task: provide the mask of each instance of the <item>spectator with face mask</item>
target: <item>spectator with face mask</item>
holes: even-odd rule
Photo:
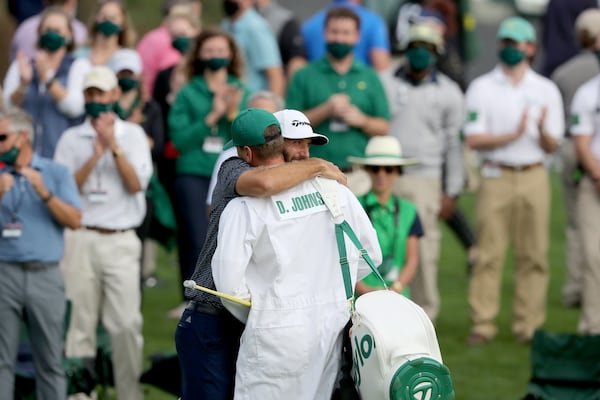
[[[194,16],[190,14],[188,5],[176,5],[171,8],[169,16],[165,23],[171,39],[171,46],[180,53],[178,63],[160,71],[155,78],[152,97],[160,107],[163,118],[165,139],[162,153],[155,156],[158,178],[168,194],[172,204],[176,203],[175,190],[176,160],[179,155],[170,138],[168,126],[168,117],[171,106],[182,86],[188,82],[188,76],[186,72],[186,55],[192,47],[200,29],[198,21]]]
[[[77,229],[81,222],[80,200],[74,180],[66,167],[33,153],[30,142],[33,135],[32,119],[23,111],[14,109],[6,113],[0,113],[0,268],[2,275],[0,282],[0,318],[2,325],[0,332],[0,399],[13,399],[15,395],[15,370],[21,327],[24,322],[29,334],[34,361],[36,398],[43,399],[65,399],[67,392],[67,383],[62,365],[64,346],[64,326],[66,303],[63,276],[58,264],[63,255],[63,227]]]
[[[176,163],[175,194],[175,207],[178,226],[178,246],[181,278],[182,282],[191,276],[199,253],[205,240],[208,218],[205,208],[199,205],[206,198],[213,168],[219,154],[230,137],[230,124],[240,110],[245,108],[249,92],[241,82],[241,54],[232,37],[224,31],[208,28],[201,33],[190,52],[186,65],[186,71],[189,82],[179,92],[168,115],[169,135],[179,154]],[[172,317],[179,317],[183,307],[174,310]]]
[[[153,93],[155,79],[160,71],[177,64],[186,50],[181,46],[189,46],[189,42],[181,39],[190,36],[174,36],[172,28],[173,23],[172,19],[175,13],[184,13],[192,20],[197,29],[201,15],[202,5],[200,0],[163,0],[163,10],[164,18],[160,26],[146,33],[140,40],[137,46],[137,50],[142,60],[144,75],[144,91],[149,96]]]
[[[66,356],[71,357],[94,357],[96,353],[96,333],[99,320],[110,335],[112,350],[113,371],[117,400],[141,400],[143,396],[139,380],[142,370],[142,326],[140,276],[141,243],[134,230],[142,223],[146,209],[144,193],[153,171],[150,150],[145,133],[139,125],[121,120],[114,112],[114,105],[121,95],[116,75],[107,66],[94,66],[85,77],[83,86],[87,118],[84,123],[66,131],[57,145],[55,161],[67,166],[73,175],[82,198],[82,227],[66,234],[65,256],[62,261],[67,295],[72,301],[72,310],[66,344]]]
[[[319,59],[325,55],[327,51],[323,33],[326,28],[326,15],[332,8],[345,7],[351,10],[359,16],[360,24],[360,32],[358,40],[353,49],[354,55],[357,60],[363,63],[371,66],[378,71],[383,71],[391,65],[390,44],[389,37],[385,23],[381,16],[363,6],[361,0],[331,0],[329,5],[306,20],[303,24],[301,30],[307,49],[307,56],[309,61],[314,61]]]
[[[381,82],[374,69],[356,60],[353,50],[358,41],[361,23],[358,15],[347,7],[337,7],[329,10],[325,18],[325,39],[327,43],[327,52],[323,58],[308,64],[296,72],[289,85],[286,96],[286,107],[302,111],[308,118],[317,131],[328,137],[331,144],[313,149],[313,155],[327,160],[335,164],[348,174],[349,185],[355,194],[364,194],[368,189],[368,177],[361,171],[352,171],[352,165],[347,156],[363,157],[369,137],[388,134],[389,122],[389,111],[387,99]]]
[[[536,34],[532,25],[521,17],[511,17],[501,22],[497,35],[499,64],[491,71],[475,79],[466,93],[467,121],[464,128],[465,140],[470,147],[479,151],[482,159],[481,181],[477,196],[478,257],[472,273],[469,288],[469,299],[472,327],[467,343],[473,345],[489,343],[497,334],[496,318],[499,313],[502,270],[507,246],[512,241],[515,257],[515,269],[512,331],[517,341],[524,344],[530,343],[535,332],[545,321],[549,272],[547,259],[550,209],[550,190],[548,174],[544,165],[545,157],[557,150],[564,133],[563,107],[560,93],[555,84],[530,68],[529,60],[535,53]]]
[[[88,58],[92,65],[107,65],[111,59],[120,48],[133,48],[136,39],[134,28],[124,2],[117,0],[102,0],[97,3],[96,10],[92,15],[89,27],[90,42],[89,46],[85,46],[77,49],[75,53],[76,57]]]
[[[131,49],[120,49],[111,60],[109,66],[117,76],[122,95],[115,103],[114,112],[123,120],[140,125],[146,134],[154,162],[162,153],[164,145],[164,129],[163,118],[158,104],[152,98],[148,99],[144,96],[142,62],[137,52]],[[149,238],[152,219],[156,204],[151,194],[155,188],[155,181],[151,181],[150,189],[146,193],[146,212],[143,222],[135,231],[142,242],[142,252],[141,261],[143,282],[151,282],[146,280],[153,275],[156,268],[155,260],[156,256],[156,243]]]
[[[13,61],[16,57],[18,52],[22,51],[28,58],[32,59],[36,51],[38,35],[37,34],[41,17],[43,12],[28,18],[19,25],[13,36],[11,43],[10,60]],[[77,10],[77,0],[45,0],[45,8],[54,7],[61,7],[69,15],[73,33],[73,40],[76,47],[85,43],[87,39],[87,28],[82,22],[75,18]]]
[[[382,77],[391,110],[391,124],[390,135],[397,137],[405,154],[418,159],[419,164],[405,167],[404,172],[394,184],[394,195],[413,201],[417,207],[426,233],[420,241],[420,267],[411,285],[412,299],[423,308],[430,318],[435,321],[439,313],[440,303],[437,281],[437,271],[441,237],[438,222],[439,211],[447,208],[450,214],[455,207],[456,198],[462,191],[465,179],[460,131],[464,120],[464,98],[458,85],[437,69],[437,60],[445,50],[442,34],[429,23],[424,22],[411,25],[405,45],[406,61],[400,67],[388,70]]]
[[[16,60],[11,64],[4,81],[4,101],[7,107],[20,107],[30,113],[34,121],[34,134],[32,144],[35,153],[50,158],[54,156],[55,147],[62,133],[68,128],[81,122],[84,112],[84,100],[82,92],[83,78],[90,67],[88,59],[75,59],[70,53],[74,47],[70,18],[61,7],[50,7],[43,12],[39,22],[37,48],[34,58],[30,60],[23,53],[19,53]]]

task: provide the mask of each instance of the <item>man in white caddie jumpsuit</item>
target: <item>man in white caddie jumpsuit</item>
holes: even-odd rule
[[[252,304],[240,345],[235,382],[235,399],[281,399],[291,395],[296,399],[330,399],[340,366],[342,332],[350,316],[349,304],[346,298],[332,216],[311,180],[279,194],[266,198],[243,197],[232,200],[223,212],[219,226],[218,245],[212,261],[213,276],[217,290],[244,298],[251,298]],[[338,199],[345,217],[375,264],[381,264],[381,253],[375,232],[367,216],[353,194],[346,187],[336,184]],[[352,242],[345,238],[352,283],[371,272]],[[245,138],[236,138],[232,129],[233,140],[241,158],[250,158],[253,146],[242,146]]]

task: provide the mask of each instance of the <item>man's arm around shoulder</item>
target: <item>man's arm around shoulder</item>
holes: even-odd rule
[[[253,168],[243,173],[240,176],[235,186],[236,192],[240,195],[262,197],[270,196],[293,187],[307,180],[317,176],[321,176],[335,180],[345,185],[347,184],[347,178],[334,164],[319,158],[310,158],[305,160],[288,162],[274,166]]]

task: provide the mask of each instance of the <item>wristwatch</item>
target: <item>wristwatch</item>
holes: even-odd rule
[[[114,158],[117,158],[123,154],[123,150],[119,147],[116,147],[112,152]]]
[[[56,82],[56,78],[54,77],[52,78],[47,81],[46,81],[45,85],[47,90],[50,90],[51,86]]]
[[[54,196],[54,194],[50,191],[48,191],[48,195],[46,197],[42,198],[42,201],[47,204]]]

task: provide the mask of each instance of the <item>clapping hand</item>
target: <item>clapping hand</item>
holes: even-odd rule
[[[0,174],[0,196],[7,192],[13,187],[14,183],[14,177],[12,174],[8,173],[4,173]]]
[[[17,54],[17,60],[20,78],[21,87],[25,87],[29,85],[33,77],[33,69],[30,61],[21,50]]]

